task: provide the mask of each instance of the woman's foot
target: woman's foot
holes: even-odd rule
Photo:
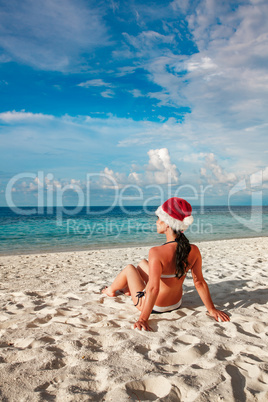
[[[116,296],[116,292],[113,292],[110,287],[111,286],[107,287],[106,287],[101,290],[102,293],[105,294],[110,297],[114,297]]]
[[[127,285],[125,288],[120,291],[124,293],[124,295],[129,296],[131,296],[131,294],[128,287]]]

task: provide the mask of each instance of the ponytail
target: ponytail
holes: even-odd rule
[[[177,278],[181,278],[186,272],[186,270],[189,264],[188,261],[188,256],[190,252],[191,248],[189,241],[185,235],[181,232],[180,231],[178,232],[174,232],[177,234],[176,239],[175,239],[177,243],[176,256],[176,276]]]

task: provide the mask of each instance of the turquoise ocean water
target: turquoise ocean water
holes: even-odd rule
[[[2,207],[0,211],[0,254],[13,254],[55,251],[82,250],[101,248],[159,245],[165,241],[165,237],[156,233],[156,217],[154,213],[157,207],[147,207],[146,211],[141,207],[125,207],[123,211],[121,207],[110,208],[106,207],[98,207],[82,208],[79,212],[71,208],[35,209],[28,207],[21,208],[21,213],[16,213],[9,209]],[[194,223],[185,233],[191,242],[197,242],[235,238],[256,237],[268,236],[268,207],[237,207],[214,206],[205,208],[193,207]]]

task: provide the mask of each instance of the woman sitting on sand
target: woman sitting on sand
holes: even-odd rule
[[[187,273],[190,269],[192,274],[195,286],[200,296],[210,315],[217,321],[229,321],[229,316],[225,313],[216,309],[212,301],[208,287],[202,275],[202,260],[200,252],[196,245],[190,244],[183,232],[193,221],[191,205],[186,201],[180,198],[174,197],[168,200],[161,206],[157,209],[156,214],[158,217],[156,224],[158,233],[166,235],[166,243],[160,246],[151,248],[149,252],[149,261],[144,259],[138,264],[137,268],[131,264],[127,265],[119,274],[111,285],[101,291],[111,297],[115,296],[117,290],[123,290],[125,294],[131,295],[134,304],[141,313],[138,321],[134,324],[134,328],[151,330],[148,321],[151,313],[160,313],[173,311],[180,307],[182,300],[182,286]]]

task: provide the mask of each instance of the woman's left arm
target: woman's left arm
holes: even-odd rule
[[[230,321],[230,319],[228,315],[224,312],[220,310],[216,309],[211,298],[211,297],[208,286],[205,280],[195,283],[195,286],[198,293],[200,297],[207,309],[210,316],[211,316],[217,321],[221,320],[222,321]]]
[[[134,328],[142,329],[142,328],[146,330],[151,331],[148,323],[149,317],[151,313],[159,292],[160,283],[160,279],[162,271],[162,265],[158,257],[157,252],[153,247],[149,253],[149,280],[146,287],[146,295],[143,307],[138,321],[134,324]]]
[[[215,308],[214,304],[211,298],[210,292],[207,283],[203,277],[202,270],[202,258],[198,248],[196,246],[196,258],[191,268],[193,278],[195,287],[200,297],[208,311],[209,315],[213,317],[217,321],[221,320],[222,321],[230,321],[229,316],[224,312]]]

